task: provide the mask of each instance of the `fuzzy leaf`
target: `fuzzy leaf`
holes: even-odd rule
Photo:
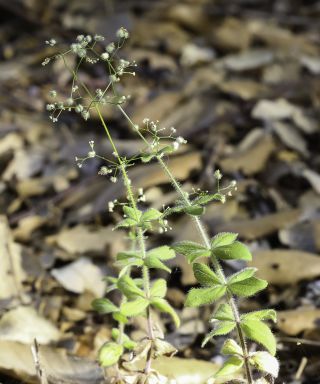
[[[122,228],[126,228],[130,227],[135,226],[137,225],[137,221],[133,219],[129,218],[127,218],[121,221],[114,227],[115,229]]]
[[[135,220],[136,222],[140,220],[142,213],[142,212],[131,207],[125,205],[124,207],[123,205],[123,210],[126,216],[131,219]]]
[[[131,350],[135,348],[137,344],[137,343],[130,339],[126,334],[122,334],[122,344],[126,349]],[[116,341],[118,340],[120,332],[119,333],[119,329],[115,328],[113,328],[112,331],[112,338]]]
[[[127,317],[122,314],[123,313],[118,312],[114,312],[112,315],[113,319],[118,322],[122,324],[126,324],[128,321]]]
[[[228,278],[228,284],[231,284],[245,280],[253,276],[254,274],[257,270],[257,268],[245,268],[240,271],[232,275]]]
[[[227,339],[224,343],[222,347],[221,352],[225,355],[236,355],[234,354],[242,355],[243,353],[242,348],[238,345],[236,341],[232,339]]]
[[[177,349],[172,345],[164,340],[158,339],[160,338],[155,338],[154,343],[154,358],[156,358],[160,356],[167,356],[171,357],[175,354],[177,353]]]
[[[221,197],[221,195],[217,193],[215,194],[203,194],[195,198],[192,202],[193,204],[204,205],[205,205],[214,200],[220,201]]]
[[[165,270],[165,271],[170,273],[171,271],[172,270],[168,267],[161,261],[155,256],[149,256],[144,259],[144,264],[149,268],[160,269]]]
[[[177,314],[171,305],[165,300],[161,298],[156,298],[151,300],[151,304],[156,308],[162,312],[167,313],[171,316],[177,328],[180,326],[180,320]]]
[[[156,154],[150,153],[152,154],[148,153],[142,153],[141,155],[141,159],[143,163],[147,163],[151,161],[155,155]]]
[[[217,300],[224,295],[226,291],[226,287],[224,286],[213,286],[215,287],[205,288],[194,288],[189,291],[185,302],[185,306],[190,307],[197,307],[203,305],[210,304]]]
[[[215,377],[219,377],[223,376],[230,375],[238,371],[242,367],[244,363],[243,358],[237,356],[233,356],[228,359],[214,376]]]
[[[152,208],[150,208],[142,214],[141,218],[141,222],[157,220],[162,217],[162,213],[156,209]]]
[[[203,214],[204,212],[204,207],[200,205],[191,205],[193,206],[188,206],[184,208],[184,211],[188,214],[194,216],[199,216]]]
[[[238,235],[237,233],[221,232],[214,236],[211,240],[211,247],[212,249],[217,247],[229,245],[231,244],[237,239]]]
[[[108,367],[113,365],[117,363],[123,352],[123,346],[113,342],[108,342],[103,345],[100,349],[98,355],[99,364],[103,367]]]
[[[162,279],[159,279],[155,281],[150,290],[150,294],[151,298],[162,298],[166,295],[167,289],[167,284],[166,280]]]
[[[194,242],[188,241],[182,241],[172,246],[173,249],[177,252],[187,257],[188,262],[191,263],[200,257],[209,257],[211,253],[209,249],[202,245]]]
[[[217,324],[216,328],[209,333],[204,339],[201,346],[203,347],[215,336],[225,335],[229,333],[234,329],[236,325],[234,321],[222,321]]]
[[[193,265],[193,269],[194,275],[197,280],[200,284],[204,286],[209,287],[213,285],[221,284],[221,280],[219,278],[207,265],[199,263],[194,263]]]
[[[228,304],[227,304],[223,303],[225,304],[220,304],[217,310],[213,316],[212,318],[218,320],[225,321],[223,320],[230,321],[234,321],[234,318],[231,306]]]
[[[163,260],[167,260],[172,259],[175,257],[175,253],[174,250],[167,246],[162,246],[154,248],[146,253],[149,256],[156,256],[158,259]]]
[[[101,298],[97,299],[95,299],[91,304],[94,310],[95,310],[99,313],[104,314],[112,313],[117,311],[119,310],[117,306],[112,303],[109,299]]]
[[[246,320],[244,319],[263,320],[272,320],[275,324],[277,320],[277,315],[275,310],[271,309],[266,309],[264,310],[256,311],[241,315],[241,319]]]
[[[233,243],[228,245],[220,246],[216,248],[213,249],[213,253],[216,257],[224,260],[237,259],[245,260],[249,261],[253,258],[250,252],[246,246],[243,243],[236,241]]]
[[[248,279],[241,281],[228,285],[228,287],[233,294],[244,297],[248,297],[253,295],[267,287],[268,284],[267,281],[253,277],[248,278]]]
[[[127,317],[131,317],[136,316],[140,314],[146,309],[149,304],[148,300],[144,298],[137,298],[137,299],[133,301],[129,301],[124,303],[120,306],[120,313]]]
[[[144,297],[144,293],[136,284],[133,279],[128,276],[122,276],[118,281],[117,285],[119,290],[129,299],[134,299],[138,297],[136,296]]]
[[[118,261],[125,260],[129,260],[135,258],[141,259],[141,255],[137,252],[133,252],[129,251],[130,252],[119,252],[116,257],[117,262]]]
[[[276,352],[276,341],[274,336],[269,327],[260,320],[247,319],[242,321],[240,325],[247,338],[256,342],[263,345],[273,356]]]
[[[266,373],[271,374],[274,378],[278,377],[279,371],[279,364],[278,360],[267,352],[263,351],[259,351],[252,354],[249,360],[250,364],[254,366],[257,369]]]

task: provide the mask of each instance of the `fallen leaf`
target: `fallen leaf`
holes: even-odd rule
[[[105,289],[105,284],[103,281],[103,274],[101,270],[96,266],[87,258],[81,258],[77,260],[64,267],[52,270],[51,273],[54,278],[66,289],[71,292],[77,293],[79,294],[85,292],[86,290],[93,293],[97,297],[103,296]]]
[[[26,275],[22,267],[21,252],[21,246],[14,242],[7,220],[4,216],[0,216],[0,266],[1,264],[0,273],[0,299],[8,299],[14,297],[21,297],[23,291],[22,282],[26,279]]]
[[[320,309],[311,307],[301,307],[293,310],[277,311],[277,328],[279,329],[288,335],[293,336],[297,335],[301,332],[307,330],[311,330],[319,327],[320,315]]]
[[[230,156],[223,158],[220,162],[221,167],[224,172],[231,173],[237,171],[241,171],[247,175],[251,175],[257,173],[262,170],[269,157],[275,149],[275,144],[270,134],[265,134],[258,139],[250,148],[245,151],[237,151]]]
[[[30,240],[30,238],[33,232],[39,228],[46,222],[46,218],[36,215],[32,215],[22,218],[19,222],[18,226],[13,232],[13,234],[15,239],[21,241],[25,241]]]
[[[300,58],[300,61],[303,66],[309,70],[312,74],[316,75],[320,74],[320,57],[316,57],[310,56],[305,55]]]
[[[271,284],[283,285],[288,284],[294,284],[304,279],[309,280],[320,275],[320,257],[314,254],[295,250],[286,250],[276,249],[274,250],[256,251],[249,265],[258,269],[257,276],[266,280]]]
[[[47,238],[47,242],[51,244],[57,244],[61,248],[67,252],[71,254],[83,253],[88,252],[103,252],[114,237],[115,233],[113,232],[112,227],[103,227],[93,228],[89,226],[83,225],[79,225],[69,229],[65,229],[61,231],[56,235],[51,236]]]
[[[266,65],[272,62],[273,58],[273,53],[268,50],[256,49],[258,50],[251,50],[236,54],[226,56],[223,60],[225,67],[230,70],[237,72],[256,69]]]
[[[34,308],[29,306],[20,306],[5,313],[0,320],[0,341],[14,341],[29,344],[33,343],[35,338],[40,344],[49,344],[50,342],[59,340],[60,336],[59,330],[50,322],[38,314]]]
[[[302,213],[300,209],[293,209],[285,211],[273,213],[252,219],[242,220],[238,221],[234,220],[218,226],[216,230],[219,232],[234,232],[238,233],[241,238],[248,240],[254,240],[273,233],[282,228],[284,228],[294,223],[298,220]]]
[[[209,63],[215,58],[215,54],[213,50],[207,47],[201,47],[194,44],[188,44],[183,47],[183,48],[180,60],[181,65],[186,67],[190,67],[194,66],[198,64]]]

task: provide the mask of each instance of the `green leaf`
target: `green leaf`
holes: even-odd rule
[[[171,305],[165,300],[161,298],[154,298],[156,299],[152,299],[151,304],[156,308],[162,312],[167,313],[171,316],[177,328],[180,326],[180,320],[177,314]]]
[[[117,363],[123,352],[123,346],[118,344],[114,342],[108,342],[103,345],[100,349],[98,355],[99,364],[103,367],[108,367],[113,365]]]
[[[224,286],[213,286],[215,287],[205,288],[194,288],[189,291],[185,302],[185,306],[190,307],[197,307],[203,305],[210,304],[217,300],[224,295],[226,291],[226,287]]]
[[[142,214],[140,222],[150,221],[157,220],[162,217],[162,213],[156,209],[152,208]]]
[[[162,154],[162,153],[167,154],[169,154],[173,152],[174,150],[173,146],[172,145],[168,145],[164,147],[159,151],[158,156]]]
[[[127,335],[123,333],[122,336],[122,343],[123,347],[129,350],[133,350],[136,347],[137,343],[130,339]],[[119,338],[119,336],[120,332],[119,329],[115,328],[113,328],[112,331],[112,337],[116,342]]]
[[[136,316],[140,314],[148,307],[149,303],[148,299],[142,298],[137,298],[137,299],[133,301],[129,301],[124,303],[120,306],[120,313],[127,317],[131,317]]]
[[[228,284],[228,287],[233,294],[244,297],[249,297],[266,288],[268,284],[267,281],[253,277],[252,277],[245,280],[237,282],[238,283]]]
[[[159,246],[161,247],[152,248],[154,249],[148,251],[147,254],[149,256],[156,256],[158,259],[163,260],[167,260],[172,259],[175,257],[175,253],[173,249],[172,249],[168,246]]]
[[[211,240],[211,247],[212,249],[218,247],[232,244],[235,241],[239,234],[235,233],[221,232],[214,236]]]
[[[244,363],[243,358],[242,358],[238,356],[233,356],[228,359],[214,376],[215,377],[219,377],[229,375],[231,375],[239,370],[240,370]]]
[[[144,259],[144,264],[149,268],[160,269],[165,270],[165,271],[170,273],[171,271],[172,270],[168,267],[161,261],[155,256],[149,256]]]
[[[188,241],[182,241],[172,246],[173,249],[177,252],[187,257],[189,263],[191,263],[200,257],[209,257],[211,253],[211,250],[200,244],[194,242]]]
[[[276,352],[276,341],[274,335],[266,324],[259,320],[247,319],[241,321],[240,325],[247,338],[256,342],[263,345],[273,356]]]
[[[116,306],[108,299],[102,298],[98,298],[100,299],[95,299],[91,304],[93,308],[93,309],[102,314],[106,314],[115,312],[119,310],[117,306]]]
[[[118,312],[114,312],[112,315],[113,319],[118,322],[122,324],[126,324],[128,321],[127,317],[122,314],[123,313]]]
[[[138,210],[131,207],[125,205],[124,207],[123,205],[123,210],[126,216],[131,219],[135,220],[136,222],[140,220],[142,213],[142,212]]]
[[[246,320],[246,319],[261,320],[272,320],[275,324],[277,320],[277,315],[275,310],[271,309],[266,309],[264,310],[256,311],[241,315],[241,319]]]
[[[201,346],[204,347],[207,343],[209,341],[214,337],[217,336],[225,335],[229,333],[235,328],[236,324],[234,321],[222,321],[224,322],[219,322],[214,330],[213,330],[207,335],[203,341]]]
[[[200,205],[193,205],[191,206],[186,206],[184,209],[185,212],[190,215],[195,216],[199,216],[203,214],[204,212],[204,207]]]
[[[253,258],[250,252],[246,246],[243,243],[236,241],[234,243],[227,245],[218,247],[213,249],[213,252],[215,256],[219,258],[224,260],[237,259],[245,260],[249,261]]]
[[[225,355],[233,355],[237,354],[242,356],[243,352],[241,347],[237,344],[235,340],[231,339],[227,339],[224,343],[222,347],[221,352]]]
[[[159,279],[155,281],[150,290],[150,293],[151,299],[154,298],[162,298],[166,295],[167,289],[167,284],[166,280],[162,279]]]
[[[278,360],[267,352],[263,351],[259,351],[254,353],[250,356],[249,363],[259,370],[266,373],[271,374],[274,378],[278,377],[279,371],[279,364]]]
[[[193,269],[194,275],[197,281],[202,285],[206,287],[209,287],[213,285],[221,284],[221,280],[220,279],[207,265],[199,263],[194,263],[193,265]]]
[[[144,292],[139,288],[137,286],[133,279],[126,275],[126,276],[121,277],[118,281],[117,285],[119,290],[129,299],[134,299],[138,297],[136,296],[144,297]]]
[[[119,252],[116,257],[116,260],[119,261],[124,260],[137,259],[141,259],[141,255],[137,252],[130,251],[126,252]]]
[[[234,274],[228,278],[228,284],[231,284],[245,280],[253,276],[254,274],[257,270],[257,268],[244,268],[244,269]]]
[[[216,200],[220,201],[221,199],[221,195],[216,193],[217,194],[203,194],[195,198],[192,202],[192,204],[204,205],[212,201],[212,200]]]
[[[123,220],[118,223],[114,228],[115,229],[121,228],[125,228],[132,227],[137,225],[137,221],[134,220],[130,218],[127,218]]]
[[[220,304],[217,310],[213,316],[212,318],[215,319],[223,321],[225,320],[228,321],[234,321],[234,318],[231,306],[229,304],[223,303],[224,304]]]
[[[152,154],[146,153],[142,153],[141,155],[141,159],[143,163],[147,163],[151,161],[155,155],[156,154],[150,153]]]

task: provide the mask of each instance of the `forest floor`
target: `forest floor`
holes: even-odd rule
[[[67,114],[54,125],[48,118],[45,107],[50,89],[66,90],[71,79],[59,64],[43,67],[40,63],[54,50],[43,42],[54,37],[59,43],[70,44],[79,33],[99,33],[111,39],[121,25],[129,29],[131,37],[123,52],[123,56],[137,61],[136,76],[128,78],[123,87],[123,93],[132,95],[126,109],[134,121],[140,123],[146,116],[166,127],[174,126],[188,142],[184,150],[171,158],[169,165],[184,186],[215,190],[214,171],[219,168],[227,181],[237,180],[239,190],[224,205],[214,203],[207,209],[204,219],[211,234],[221,231],[234,231],[252,250],[259,276],[268,280],[269,286],[263,294],[239,301],[241,312],[262,308],[276,308],[279,318],[274,327],[278,342],[278,356],[282,366],[277,383],[311,384],[320,383],[320,112],[320,1],[259,0],[121,1],[53,1],[0,0],[0,56],[0,191],[0,383],[35,382],[35,370],[30,348],[35,337],[43,349],[43,362],[55,382],[78,383],[101,382],[101,372],[94,362],[99,348],[110,336],[111,319],[92,312],[91,301],[104,294],[103,276],[114,274],[113,262],[117,253],[125,247],[123,233],[111,230],[119,216],[107,212],[107,202],[120,197],[123,192],[120,182],[114,185],[97,174],[101,163],[96,159],[79,169],[74,159],[87,153],[89,140],[95,140],[99,153],[108,153],[111,149],[95,115],[86,124],[75,115]],[[179,376],[190,369],[189,359],[193,358],[189,379],[180,379],[179,384],[201,384],[221,362],[219,351],[223,337],[201,349],[201,340],[208,329],[209,309],[183,308],[186,292],[196,283],[189,265],[180,256],[172,262],[173,271],[168,280],[168,298],[182,319],[182,327],[175,331],[168,318],[158,318],[159,327],[166,330],[166,338],[179,349],[178,358],[166,363],[164,370]],[[172,204],[176,198],[165,176],[155,163],[138,167],[130,176],[134,185],[144,189],[150,206],[157,208]],[[109,107],[103,111],[122,154],[131,155],[141,150],[141,145],[116,109]],[[171,242],[187,239],[196,241],[198,236],[188,218],[178,217],[166,238]],[[131,336],[138,340],[144,332],[144,322],[139,320],[132,324]],[[88,71],[87,80],[98,87],[103,80],[103,74]],[[161,244],[161,235],[153,237],[153,244]],[[240,265],[227,265],[231,272]],[[69,359],[69,353],[82,359]]]

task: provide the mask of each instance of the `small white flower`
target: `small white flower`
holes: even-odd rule
[[[50,111],[54,110],[55,109],[55,105],[53,104],[47,104],[46,107],[47,110]]]
[[[108,60],[110,56],[109,53],[105,52],[101,54],[101,59],[105,61],[107,61]]]
[[[90,113],[87,111],[82,111],[81,114],[84,119],[84,120],[88,120],[90,117]]]
[[[104,41],[104,37],[100,35],[96,34],[95,36],[94,34],[94,40],[98,42]]]
[[[83,111],[84,107],[80,104],[79,104],[75,107],[75,111],[78,113],[81,113]]]
[[[214,172],[214,176],[217,180],[221,180],[222,179],[222,175],[219,169],[218,169]]]
[[[129,32],[123,27],[122,27],[116,32],[116,36],[119,38],[128,39],[129,37]]]
[[[173,144],[173,149],[174,151],[178,150],[178,149],[180,145],[177,141],[174,141]]]
[[[139,188],[138,191],[138,195],[141,196],[144,194],[143,188]]]
[[[89,159],[90,158],[94,158],[96,156],[96,152],[94,151],[89,151],[88,154]]]
[[[117,178],[113,176],[110,178],[110,180],[112,183],[116,183],[117,182]]]
[[[48,58],[44,58],[46,59],[42,62],[42,66],[43,66],[47,65],[50,61],[52,59]]]
[[[108,210],[109,212],[113,212],[114,206],[115,206],[113,202],[111,201],[109,202],[108,203]]]
[[[106,49],[107,52],[111,54],[115,49],[115,45],[113,41],[112,43],[108,44],[105,49]]]
[[[180,136],[176,138],[176,141],[180,144],[185,144],[188,142],[182,137]]]
[[[237,181],[236,180],[232,180],[230,184],[231,187],[236,187],[237,183]]]

